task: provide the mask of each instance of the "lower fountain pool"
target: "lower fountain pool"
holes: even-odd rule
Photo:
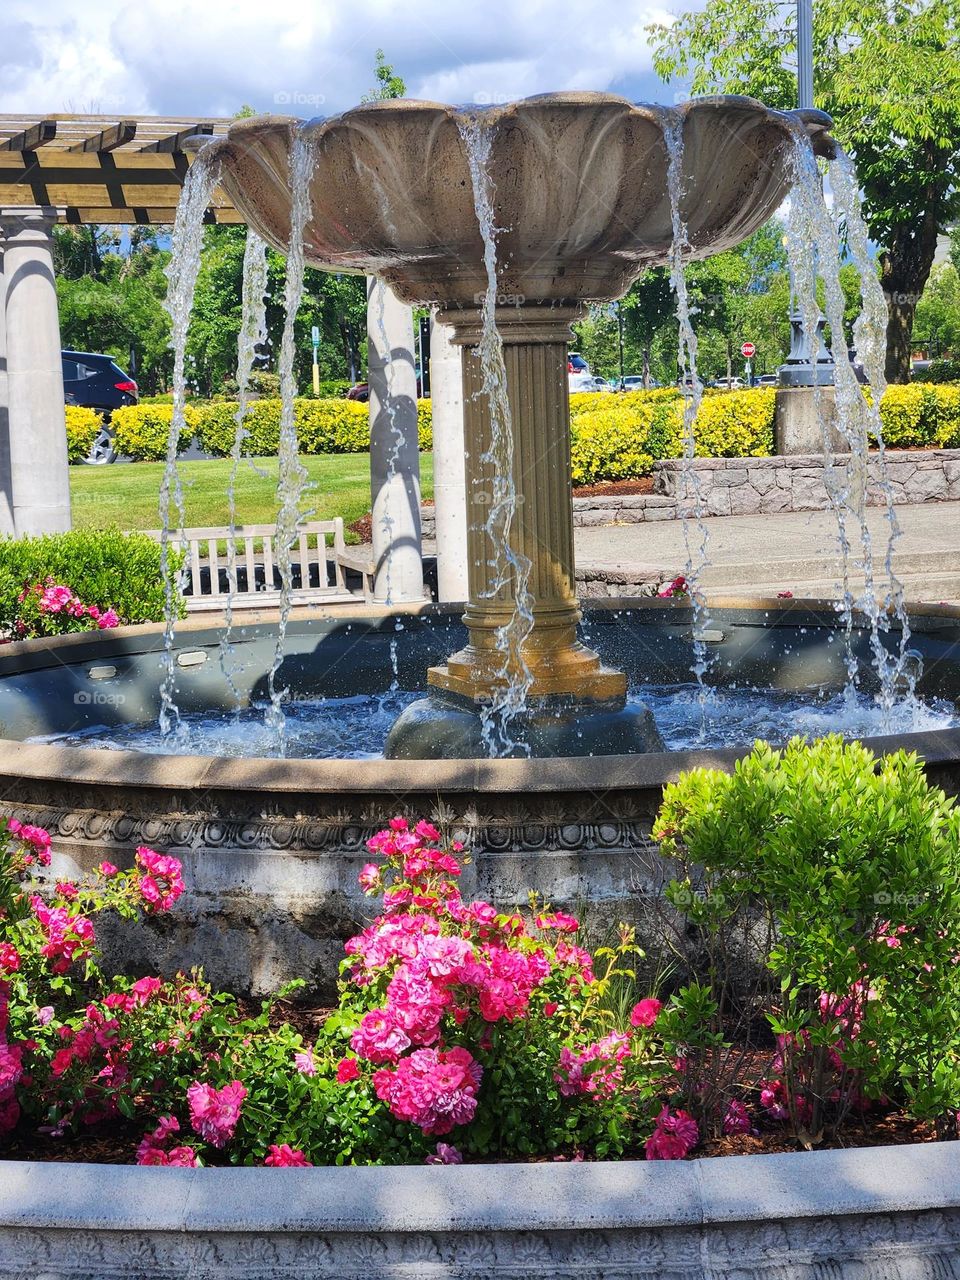
[[[778,744],[797,734],[813,738],[833,731],[854,738],[960,727],[960,714],[954,704],[941,698],[904,700],[886,717],[871,695],[858,691],[794,693],[771,688],[710,688],[703,703],[696,684],[637,685],[628,693],[627,707],[639,703],[651,710],[668,751],[744,746],[759,738]],[[269,704],[258,704],[228,712],[195,712],[182,717],[180,734],[161,735],[156,724],[92,725],[66,733],[33,736],[29,741],[121,751],[210,756],[275,758],[279,755],[276,735],[264,719]],[[297,701],[286,707],[286,757],[305,759],[382,759],[385,738],[398,715],[422,693],[396,690],[385,693]]]

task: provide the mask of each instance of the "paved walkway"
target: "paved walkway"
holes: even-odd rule
[[[709,518],[703,522],[709,533],[708,553],[710,565],[702,578],[706,589],[789,589],[820,594],[833,589],[839,566],[836,517],[831,510],[810,512]],[[940,502],[895,508],[902,531],[895,557],[895,570],[904,583],[908,599],[960,601],[960,502]],[[577,529],[575,538],[578,567],[642,566],[672,574],[681,571],[687,559],[681,520]],[[871,508],[867,513],[878,571],[885,556],[889,529],[883,508]],[[851,529],[853,549],[860,551],[859,535]],[[696,528],[691,525],[692,547],[700,546]]]

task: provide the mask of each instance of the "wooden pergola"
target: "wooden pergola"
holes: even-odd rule
[[[196,135],[223,136],[232,121],[227,118],[128,117],[63,114],[39,116],[0,115],[0,207],[38,206],[58,208],[60,221],[69,224],[141,224],[172,225],[181,189],[191,160],[184,148],[185,139]],[[237,224],[245,221],[223,192],[217,191],[206,221],[221,224]]]

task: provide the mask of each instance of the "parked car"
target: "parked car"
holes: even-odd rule
[[[636,391],[645,389],[644,388],[642,375],[625,375],[622,380],[618,380],[618,389],[625,391]],[[654,385],[651,380],[651,386]]]
[[[588,372],[578,371],[568,372],[568,386],[571,393],[577,392],[594,391],[596,379]]]
[[[745,385],[744,380],[739,377],[731,377],[729,378],[723,377],[716,380],[716,387],[721,389],[730,390],[736,390],[743,389]]]
[[[755,385],[760,386],[773,386],[775,387],[779,385],[779,375],[776,373],[767,373],[759,376],[755,381]]]
[[[568,352],[568,374],[579,373],[584,373],[589,374],[590,370],[588,362],[578,353],[574,352]]]
[[[112,464],[116,457],[110,418],[114,409],[138,403],[138,385],[108,354],[71,351],[61,351],[65,403],[93,409],[103,416],[103,425],[85,461],[94,465]]]

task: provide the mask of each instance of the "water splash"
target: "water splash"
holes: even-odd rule
[[[180,439],[186,428],[186,345],[203,241],[204,216],[220,177],[219,149],[208,145],[199,152],[186,175],[173,229],[171,259],[167,268],[168,290],[164,306],[171,318],[171,344],[174,354],[172,382],[173,404],[159,502],[161,526],[160,549],[160,567],[164,588],[164,607],[163,676],[160,687],[159,727],[162,737],[180,732],[181,716],[175,701],[176,663],[173,647],[181,603],[179,584],[180,567],[186,552],[184,496],[177,461]],[[178,533],[175,554],[171,555],[171,521],[175,516]]]
[[[279,472],[277,496],[279,504],[275,541],[276,566],[280,576],[279,618],[274,654],[267,681],[269,704],[264,713],[265,723],[276,735],[277,755],[284,757],[286,750],[286,717],[282,706],[290,691],[277,686],[277,676],[283,663],[287,626],[291,609],[292,575],[291,551],[297,539],[301,500],[309,475],[300,461],[295,414],[295,323],[302,297],[305,265],[303,239],[310,216],[310,187],[315,161],[313,144],[299,131],[294,138],[290,153],[289,176],[292,201],[285,284],[285,317],[279,360],[281,403],[278,458]]]
[[[869,232],[862,214],[859,186],[853,160],[840,148],[828,166],[835,207],[844,224],[848,251],[860,277],[862,309],[853,326],[854,344],[864,368],[872,396],[867,405],[868,431],[876,441],[877,451],[875,469],[884,499],[885,516],[889,529],[884,565],[887,582],[884,612],[892,611],[898,622],[900,638],[893,681],[909,698],[913,698],[917,681],[922,673],[922,664],[917,664],[915,651],[910,649],[910,627],[906,609],[903,586],[895,572],[893,558],[902,534],[887,470],[886,447],[884,443],[880,405],[886,387],[885,360],[888,313],[886,301],[869,245]]]
[[[224,627],[221,632],[219,660],[224,677],[237,708],[242,704],[242,695],[236,683],[232,654],[233,602],[237,588],[236,543],[237,514],[236,505],[236,484],[246,441],[251,435],[245,424],[249,406],[249,384],[257,349],[266,338],[266,318],[267,266],[266,243],[254,230],[248,228],[243,263],[241,322],[238,343],[237,381],[238,385],[238,404],[227,493],[229,531],[226,556],[228,587],[225,609]]]
[[[859,607],[868,622],[873,663],[879,682],[878,703],[888,723],[906,672],[905,662],[909,633],[902,607],[902,590],[892,571],[893,546],[888,543],[887,562],[889,585],[883,601],[878,601],[875,581],[873,540],[866,516],[869,477],[868,473],[870,436],[882,439],[877,389],[882,394],[882,377],[870,400],[863,394],[844,342],[845,297],[840,281],[841,245],[836,222],[824,198],[820,170],[803,125],[795,124],[792,154],[794,182],[787,236],[789,256],[795,271],[805,331],[814,363],[819,343],[814,312],[817,306],[816,281],[818,268],[823,282],[826,319],[834,336],[835,424],[849,450],[849,459],[844,466],[832,466],[831,444],[821,389],[816,389],[817,410],[824,436],[825,480],[837,518],[843,567],[843,615],[847,637],[852,633],[854,607]],[[866,250],[866,232],[858,246],[867,318],[859,330],[873,374],[877,373],[875,300],[868,279],[872,270]],[[855,602],[850,584],[848,524],[859,534],[860,550],[855,564],[865,579],[862,596]],[[883,641],[891,625],[887,605],[898,600],[902,632],[901,652],[892,656]],[[853,175],[836,170],[848,212],[855,202],[848,190]],[[850,690],[857,681],[856,664],[848,641],[847,658]],[[880,484],[886,490],[888,513],[893,506],[888,477],[881,471]],[[894,544],[899,531],[895,515],[891,519],[890,543]],[[859,239],[859,229],[854,228],[854,241]]]
[[[491,702],[482,709],[482,738],[490,756],[501,757],[530,749],[513,741],[509,730],[513,720],[524,711],[532,677],[522,650],[534,627],[533,597],[529,589],[532,562],[511,545],[511,531],[518,507],[514,470],[514,435],[502,340],[496,324],[497,280],[496,237],[493,203],[494,192],[489,170],[492,138],[488,125],[477,115],[459,125],[468,156],[476,215],[483,243],[486,284],[481,310],[481,336],[479,351],[482,374],[482,393],[488,398],[491,423],[491,443],[481,461],[493,468],[492,487],[485,530],[493,551],[488,565],[495,572],[484,598],[493,598],[512,589],[513,611],[509,622],[496,630],[496,646],[502,660]]]
[[[713,659],[702,636],[709,626],[709,614],[700,579],[708,564],[709,531],[704,521],[705,512],[700,477],[694,464],[696,453],[695,423],[703,396],[703,384],[697,371],[697,339],[692,323],[683,256],[690,246],[681,210],[683,192],[683,116],[670,112],[665,116],[663,135],[668,160],[667,181],[671,210],[672,238],[670,266],[670,281],[676,298],[679,331],[678,354],[681,388],[685,398],[683,418],[683,452],[678,495],[686,557],[684,575],[692,607],[694,660],[691,669],[697,684],[701,713],[701,727],[704,732],[709,691],[704,680]],[[691,503],[699,544],[694,548],[690,526]]]

